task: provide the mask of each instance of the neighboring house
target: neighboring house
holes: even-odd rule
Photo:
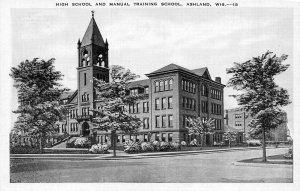
[[[228,127],[236,129],[240,132],[244,132],[244,142],[246,141],[245,140],[250,138],[250,134],[249,133],[250,129],[248,126],[252,118],[251,116],[247,114],[243,108],[234,108],[232,109],[226,109],[225,112],[225,116],[224,118],[225,122],[225,126],[230,126]],[[281,118],[284,122],[275,129],[272,129],[269,134],[268,132],[267,139],[269,141],[287,141],[288,134],[287,121],[287,114],[288,113],[284,112],[281,117]]]
[[[123,143],[128,139],[139,141],[149,141],[149,139],[173,142],[189,141],[193,138],[188,135],[186,127],[187,123],[187,117],[196,117],[211,118],[215,119],[215,125],[216,129],[214,135],[208,135],[205,140],[207,145],[211,145],[214,141],[221,142],[224,129],[224,114],[223,110],[224,104],[223,90],[225,85],[221,84],[221,78],[217,77],[213,81],[206,67],[193,70],[190,70],[174,64],[170,64],[146,75],[149,79],[143,80],[135,81],[130,84],[130,94],[147,94],[148,98],[138,101],[135,105],[130,105],[128,109],[129,113],[138,117],[144,122],[137,135],[125,135],[119,132],[117,143]],[[93,81],[93,77],[109,82],[109,76],[108,41],[104,41],[96,23],[93,16],[81,42],[78,40],[78,64],[73,67],[77,69],[77,79],[78,89],[74,92],[65,93],[62,97],[62,102],[70,110],[66,120],[59,123],[58,129],[59,133],[66,132],[72,135],[92,136],[95,142],[102,142],[110,143],[110,132],[95,130],[91,121],[93,114],[92,110],[100,109],[100,103],[95,102],[95,93]],[[150,131],[152,137],[148,137]]]

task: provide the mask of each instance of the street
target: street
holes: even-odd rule
[[[75,160],[65,159],[11,159],[11,182],[56,182],[54,183],[63,182],[118,182],[141,183],[173,183],[182,182],[193,183],[226,182],[247,182],[251,183],[272,182],[293,182],[293,168],[285,166],[268,166],[268,164],[261,166],[236,166],[234,162],[245,159],[262,157],[262,150],[243,150],[241,151],[236,151],[218,152],[190,154],[192,155],[146,157],[138,159],[106,160],[84,160],[84,158]],[[267,149],[267,156],[272,155],[283,154],[287,152],[288,148],[280,148],[276,149]]]

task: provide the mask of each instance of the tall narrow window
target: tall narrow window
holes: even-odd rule
[[[159,83],[160,89],[159,87],[159,91],[164,91],[164,81],[160,81]]]
[[[166,133],[162,133],[162,141],[166,141]]]
[[[159,81],[156,81],[155,84],[155,92],[158,92],[159,90]]]
[[[160,126],[160,119],[159,121],[160,116],[155,116],[155,124],[157,128]]]
[[[172,97],[168,97],[168,108],[171,109],[173,108],[172,101]]]
[[[168,142],[172,142],[172,139],[173,135],[174,134],[170,133],[168,135]]]
[[[164,114],[162,117],[162,126],[163,128],[166,127],[166,116]]]
[[[84,85],[86,85],[86,73],[84,73]]]
[[[162,98],[162,109],[166,109],[166,98]]]
[[[159,110],[159,107],[160,101],[158,97],[156,100],[155,98],[155,109],[158,110]]]
[[[173,88],[173,79],[170,79],[169,82],[169,90],[172,90]]]
[[[169,115],[168,117],[168,121],[169,127],[173,127],[173,115]]]
[[[164,83],[164,90],[168,90],[169,88],[168,84],[168,80],[165,80]]]

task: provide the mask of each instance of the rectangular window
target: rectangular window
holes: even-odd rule
[[[174,134],[170,133],[168,135],[168,142],[172,142],[172,139],[173,135]]]
[[[238,119],[238,118],[242,118],[241,114],[235,114],[235,118]]]
[[[159,141],[159,133],[155,133],[155,141]]]
[[[144,113],[148,113],[149,111],[149,102],[143,102],[143,111]]]
[[[184,114],[182,119],[183,125],[184,128],[186,125],[186,119]]]
[[[148,142],[148,135],[146,134],[144,134],[144,142]]]
[[[162,133],[162,141],[166,141],[166,133]]]
[[[119,143],[121,138],[119,134],[117,137],[117,143]]]
[[[149,87],[145,87],[144,92],[145,94],[149,94]]]
[[[159,90],[159,81],[156,81],[155,84],[155,92],[158,92]]]
[[[133,104],[129,104],[129,113],[133,113]]]
[[[108,137],[109,136],[105,135],[105,143],[109,142],[108,141]]]
[[[135,137],[136,142],[139,142],[139,136],[137,134]]]
[[[166,126],[166,116],[164,114],[162,117],[162,127],[165,128]]]
[[[171,109],[173,108],[172,99],[172,97],[168,97],[168,108]]]
[[[236,121],[235,124],[236,127],[238,127],[242,126],[242,122],[240,121]]]
[[[196,84],[193,84],[193,91],[191,92],[195,93],[196,91]]]
[[[143,128],[145,129],[149,129],[149,118],[144,118],[143,121]]]
[[[125,141],[125,135],[122,135],[122,143],[126,142]]]
[[[155,126],[158,128],[160,125],[160,116],[155,116]]]
[[[166,98],[162,98],[162,109],[166,109]]]
[[[159,98],[156,98],[155,101],[155,110],[159,110],[160,101]]]
[[[159,91],[164,91],[164,81],[160,81],[159,84],[160,88],[159,86]]]
[[[181,81],[182,90],[184,90],[184,80]]]
[[[173,115],[168,115],[168,121],[169,127],[173,127]]]
[[[88,84],[87,83],[86,77],[86,73],[84,73],[84,85]]]
[[[168,90],[169,86],[168,85],[168,80],[165,80],[164,83],[164,90]]]
[[[186,108],[189,108],[189,103],[190,105],[189,101],[190,103],[190,99],[186,98]]]
[[[183,96],[182,101],[182,107],[185,107],[185,98]]]
[[[136,109],[135,107],[136,111],[135,113],[139,113],[139,103],[136,103]]]
[[[169,82],[169,90],[172,90],[173,88],[173,79],[170,79]]]

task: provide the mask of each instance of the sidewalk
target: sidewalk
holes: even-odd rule
[[[242,148],[228,148],[207,150],[187,151],[164,152],[157,152],[143,153],[129,154],[122,151],[117,151],[116,156],[117,154],[117,157],[113,157],[113,151],[109,150],[110,154],[11,154],[10,157],[12,159],[40,159],[65,160],[69,159],[70,160],[118,160],[135,159],[150,158],[171,156],[190,155],[205,153],[224,152],[238,151],[251,150],[259,150],[262,148],[260,147],[246,147]],[[267,147],[267,149],[276,149],[278,148],[271,147]]]

